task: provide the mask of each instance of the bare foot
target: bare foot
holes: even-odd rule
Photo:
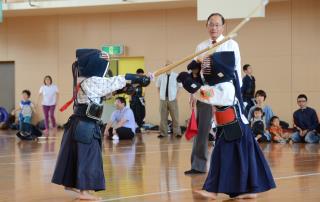
[[[240,195],[234,198],[238,199],[253,199],[257,198],[257,194],[242,194],[244,195]]]
[[[79,190],[75,188],[69,187],[65,187],[66,192],[67,191],[71,191],[76,193],[80,193],[80,190]]]
[[[85,200],[98,201],[102,199],[99,197],[97,197],[89,193],[89,191],[80,191],[80,193],[78,197],[79,200]]]
[[[209,199],[213,200],[217,199],[217,193],[209,192],[205,190],[194,190],[194,192],[200,195]]]

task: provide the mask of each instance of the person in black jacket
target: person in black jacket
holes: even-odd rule
[[[144,96],[143,87],[141,84],[137,83],[138,84],[133,84],[134,88],[135,86],[135,90],[132,96],[131,95],[130,107],[132,110],[134,114],[135,120],[137,124],[136,133],[141,133],[141,129],[144,123],[144,119],[146,114],[145,105],[145,101]],[[144,75],[144,73],[143,69],[139,68],[138,70],[137,68],[136,74],[142,76]]]
[[[300,94],[297,98],[297,103],[299,107],[293,114],[294,127],[295,127],[297,131],[292,135],[292,141],[296,143],[302,143],[300,142],[311,143],[319,143],[320,137],[320,133],[317,132],[317,128],[319,127],[319,118],[318,118],[316,110],[310,107],[308,107],[308,102],[307,104],[308,99],[306,95],[304,94]]]
[[[254,103],[255,85],[255,79],[253,75],[252,74],[252,67],[249,65],[251,64],[246,64],[243,66],[243,70],[246,75],[243,78],[243,84],[241,88],[241,92],[243,97],[243,101],[245,106],[245,115],[247,118],[249,110],[253,105],[254,107]]]

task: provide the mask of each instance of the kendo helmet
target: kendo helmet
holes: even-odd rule
[[[80,77],[84,77],[88,78],[94,76],[100,77],[104,77],[107,73],[108,71],[109,63],[106,59],[102,58],[102,54],[101,50],[95,49],[77,49],[76,52],[78,71],[78,76]]]

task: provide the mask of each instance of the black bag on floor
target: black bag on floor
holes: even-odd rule
[[[31,130],[32,131],[28,133],[20,131],[16,133],[16,135],[19,139],[24,140],[34,140],[38,137],[41,137],[42,136],[42,132],[36,127],[34,125],[30,124]]]

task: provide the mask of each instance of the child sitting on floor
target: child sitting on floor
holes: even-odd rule
[[[251,122],[251,128],[253,132],[254,136],[255,134],[255,138],[259,143],[262,142],[269,142],[269,141],[266,135],[265,130],[265,123],[263,119],[263,112],[262,108],[258,107],[257,106],[254,110],[253,115],[254,115],[252,119],[250,120]]]
[[[290,141],[291,143],[291,134],[289,132],[285,132],[280,125],[280,121],[279,117],[275,116],[273,116],[270,120],[270,127],[269,131],[272,137],[272,141],[278,143],[285,143]]]

